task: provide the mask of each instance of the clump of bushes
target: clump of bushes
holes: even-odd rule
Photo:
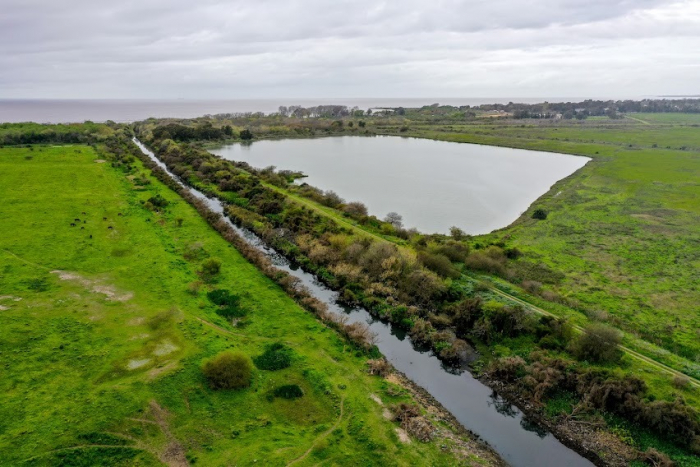
[[[401,424],[401,427],[407,431],[407,432],[421,441],[426,442],[430,441],[434,434],[434,428],[430,422],[425,418],[421,416],[418,406],[402,403],[393,407],[393,419]]]
[[[201,268],[199,272],[202,278],[207,281],[212,281],[220,273],[221,267],[221,261],[215,258],[209,258],[202,263]]]
[[[533,212],[532,217],[534,219],[540,220],[544,220],[548,217],[548,212],[543,209],[539,208]]]
[[[162,211],[170,203],[166,199],[159,194],[157,194],[150,198],[144,203],[144,207],[150,210],[155,211]]]
[[[369,374],[378,376],[383,377],[387,376],[392,371],[392,367],[390,363],[384,358],[367,360],[368,370]]]
[[[284,385],[276,388],[273,392],[274,396],[279,397],[286,399],[294,399],[302,397],[304,394],[303,390],[299,386],[295,384],[291,384],[289,385]]]
[[[592,323],[587,325],[583,332],[571,347],[572,352],[579,360],[600,363],[604,363],[617,361],[621,356],[619,345],[621,341],[621,334],[615,329],[600,323]]]
[[[226,351],[219,354],[204,363],[202,369],[203,373],[212,389],[239,389],[247,387],[250,385],[252,378],[253,365],[249,357],[242,353]]]
[[[269,345],[261,355],[254,358],[254,362],[257,368],[262,370],[275,371],[287,368],[291,365],[293,353],[292,349],[281,343],[274,343]]]
[[[230,319],[237,317],[243,317],[245,314],[245,310],[240,307],[240,298],[238,295],[232,294],[227,290],[221,289],[216,289],[207,293],[207,297],[215,304],[218,306],[217,313],[225,318]]]

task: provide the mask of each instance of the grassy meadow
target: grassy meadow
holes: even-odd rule
[[[401,440],[398,425],[384,416],[391,405],[412,400],[407,389],[366,373],[366,357],[296,304],[274,283],[263,276],[201,219],[195,210],[145,172],[130,176],[100,160],[92,147],[75,145],[0,148],[0,394],[0,464],[33,466],[154,465],[494,465],[498,461],[474,442],[451,435],[429,443]],[[202,361],[228,348],[254,357],[278,341],[293,349],[292,366],[278,371],[255,370],[251,387],[237,391],[211,391],[201,373]],[[235,325],[218,315],[205,293],[215,288],[239,294],[245,315]],[[208,257],[221,260],[221,272],[207,283],[197,272]],[[305,395],[292,401],[273,396],[275,388],[290,384],[300,385]],[[169,203],[162,213],[146,209],[143,203],[158,194]],[[436,421],[444,434],[450,429]]]
[[[697,378],[700,374],[700,287],[700,143],[697,114],[635,114],[623,120],[556,121],[510,120],[449,125],[411,124],[407,135],[451,141],[488,144],[590,156],[593,160],[573,175],[557,183],[511,226],[474,240],[478,243],[505,242],[522,250],[527,260],[544,263],[552,269],[564,273],[566,279],[551,288],[592,319],[606,321],[662,348],[650,351],[655,357]],[[547,219],[540,222],[530,217],[537,207],[549,212]],[[378,126],[378,132],[397,133],[398,127]]]

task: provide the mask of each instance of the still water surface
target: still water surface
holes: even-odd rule
[[[397,212],[403,216],[405,227],[428,233],[447,233],[451,226],[457,226],[471,234],[482,234],[509,225],[540,196],[548,191],[553,184],[584,166],[590,158],[536,151],[388,136],[368,137],[343,136],[313,139],[294,139],[271,141],[258,141],[248,145],[232,144],[210,151],[228,160],[244,161],[257,168],[273,165],[279,168],[300,171],[309,176],[302,181],[325,190],[332,190],[348,201],[360,201],[367,205],[370,213],[382,219],[389,211]]]
[[[449,411],[465,427],[478,435],[492,446],[506,462],[515,467],[593,467],[592,463],[564,445],[548,432],[530,421],[515,407],[508,403],[466,371],[445,367],[431,351],[413,345],[405,332],[386,323],[375,319],[364,308],[347,308],[338,303],[338,294],[321,283],[312,275],[290,264],[288,260],[268,247],[254,234],[233,224],[228,218],[224,218],[247,242],[266,254],[277,267],[300,279],[309,289],[311,294],[328,305],[330,312],[347,314],[351,322],[364,321],[378,336],[378,348],[397,369],[426,390]],[[208,198],[196,190],[190,189],[193,194],[206,202],[213,211],[224,214],[224,206],[219,200]],[[139,142],[135,140],[143,152],[182,184],[155,155]]]

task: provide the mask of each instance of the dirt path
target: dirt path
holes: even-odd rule
[[[313,442],[310,448],[301,456],[291,461],[287,465],[287,467],[291,466],[304,460],[313,450],[317,443],[329,435],[333,431],[338,427],[341,422],[344,415],[344,402],[345,398],[343,397],[340,404],[340,415],[338,419],[334,425],[326,431],[317,437]]]
[[[46,270],[50,270],[50,268],[41,265],[30,261],[23,258],[8,250],[4,249],[3,250],[4,252],[25,263],[36,267],[42,269]]]
[[[627,118],[641,123],[647,125],[651,125],[651,123],[641,119],[629,116],[630,115],[625,115],[625,118]]]
[[[251,337],[244,334],[235,333],[219,326],[214,324],[199,317],[196,317],[196,319],[207,326],[212,328],[222,333],[234,336],[249,338]],[[257,338],[268,339],[268,338],[261,336],[257,336]]]

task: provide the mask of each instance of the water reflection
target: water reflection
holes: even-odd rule
[[[544,439],[548,434],[547,430],[535,422],[530,420],[526,415],[520,420],[520,425],[527,431],[535,433],[539,438]]]
[[[488,402],[489,406],[492,406],[498,413],[507,417],[514,418],[522,413],[514,406],[509,403],[503,399],[494,391],[489,396],[491,402]]]

